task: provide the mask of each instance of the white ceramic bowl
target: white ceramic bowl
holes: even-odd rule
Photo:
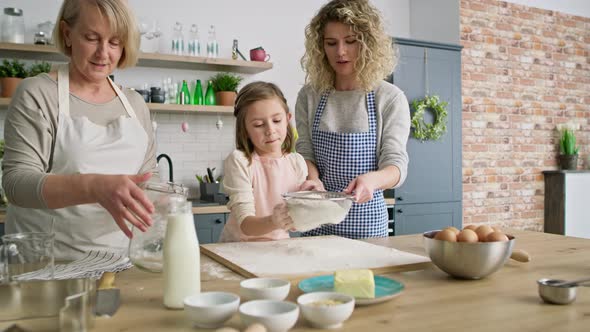
[[[224,292],[204,292],[194,295],[187,296],[184,300],[184,309],[187,317],[195,326],[202,328],[215,328],[220,326],[232,316],[237,310],[241,299],[236,294]]]
[[[245,301],[260,299],[274,300],[281,301],[285,299],[289,293],[291,284],[290,282],[285,280],[272,278],[251,278],[240,282],[240,295],[245,303]]]
[[[313,327],[324,329],[337,328],[341,327],[343,322],[349,318],[354,310],[355,300],[352,296],[334,292],[314,292],[301,295],[298,297],[297,302],[299,304],[302,314]]]
[[[269,332],[282,332],[287,331],[293,327],[297,321],[299,314],[299,308],[297,304],[286,301],[264,300],[254,300],[242,304],[239,308],[239,311],[242,323],[245,327],[255,323],[259,323],[265,326]]]

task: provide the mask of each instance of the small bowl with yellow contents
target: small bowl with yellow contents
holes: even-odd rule
[[[504,234],[501,230],[492,228],[486,224],[478,227],[468,226],[461,231],[453,227],[448,227],[444,229],[426,232],[423,235],[425,249],[431,260],[441,270],[454,277],[466,279],[481,279],[499,270],[511,256],[515,240],[514,236]]]
[[[298,297],[297,302],[301,309],[301,312],[307,321],[314,327],[323,329],[326,328],[337,328],[341,327],[343,322],[347,320],[351,315],[354,309],[355,301],[354,297],[344,294],[333,292],[314,292],[301,295]]]

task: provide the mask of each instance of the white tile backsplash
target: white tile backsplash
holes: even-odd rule
[[[156,118],[158,125],[156,136],[157,140],[157,154],[164,153],[168,154],[173,162],[174,178],[175,182],[179,182],[189,187],[191,198],[199,195],[198,183],[195,174],[206,175],[206,167],[215,168],[215,176],[223,174],[223,162],[229,153],[235,149],[235,118],[231,115],[221,115],[220,117],[223,122],[223,129],[217,129],[215,124],[218,119],[218,115],[202,114],[167,114],[157,113]],[[168,179],[168,168],[165,161],[160,167],[161,177]],[[187,133],[181,131],[181,124],[184,120],[190,125]]]

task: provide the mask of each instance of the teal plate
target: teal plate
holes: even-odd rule
[[[393,279],[381,276],[374,276],[375,286],[375,298],[369,299],[362,298],[364,299],[355,298],[355,303],[358,305],[366,305],[379,303],[387,301],[401,294],[404,288],[403,284]],[[323,275],[305,279],[299,282],[298,286],[300,290],[306,293],[324,291],[334,291],[334,279],[333,275]]]

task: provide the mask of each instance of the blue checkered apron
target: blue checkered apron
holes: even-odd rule
[[[343,133],[327,132],[319,130],[321,117],[325,108],[329,93],[324,93],[317,108],[312,129],[312,142],[315,153],[315,157],[321,180],[327,191],[340,192],[355,178],[360,175],[368,172],[378,170],[376,153],[377,148],[375,94],[372,90],[367,95],[367,105],[369,124],[369,131],[361,133]],[[304,233],[303,236],[327,235],[336,235],[354,239],[374,237],[384,237],[388,235],[388,217],[382,189],[376,190],[371,201],[361,204],[354,203],[350,211],[344,221],[336,225],[328,224]]]

